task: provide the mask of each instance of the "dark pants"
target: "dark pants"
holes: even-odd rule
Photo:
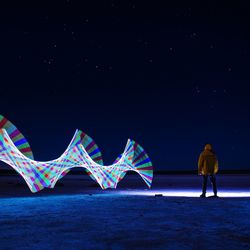
[[[203,181],[202,190],[202,194],[204,194],[205,196],[207,188],[207,184],[208,176],[209,176],[211,184],[212,184],[214,195],[217,195],[217,191],[216,180],[215,175],[203,175]]]

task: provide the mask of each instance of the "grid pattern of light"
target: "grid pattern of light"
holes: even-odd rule
[[[117,184],[125,175],[127,171],[136,171],[150,188],[151,186],[153,175],[153,166],[148,156],[140,145],[134,141],[129,139],[127,143],[124,151],[116,160],[113,165],[105,166],[103,164],[101,153],[98,147],[92,139],[80,130],[76,130],[74,137],[66,150],[59,158],[51,161],[42,162],[33,160],[33,155],[29,146],[29,154],[25,154],[20,150],[12,139],[6,128],[3,125],[0,129],[0,160],[6,163],[15,169],[24,179],[32,192],[36,192],[41,190],[44,188],[53,188],[58,180],[70,171],[70,169],[77,167],[81,167],[85,169],[91,178],[95,180],[103,189],[110,188],[116,188]],[[27,143],[26,139],[22,136],[26,143]]]

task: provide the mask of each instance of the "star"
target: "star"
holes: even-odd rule
[[[50,59],[45,59],[42,61],[46,64],[51,65],[54,61],[54,59],[52,58],[48,58]]]
[[[200,90],[199,86],[195,86],[195,93],[199,95],[201,91]]]
[[[190,34],[190,37],[191,39],[197,37],[197,33],[193,32],[194,33]]]

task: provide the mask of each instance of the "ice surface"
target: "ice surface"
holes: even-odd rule
[[[203,199],[192,197],[156,197],[148,194],[173,191],[180,192],[186,191],[199,193],[201,181],[199,177],[191,176],[156,176],[152,189],[148,191],[140,178],[136,176],[127,176],[120,184],[117,190],[100,190],[88,176],[68,176],[53,190],[46,190],[33,195],[19,177],[9,177],[1,176],[0,181],[0,249],[250,249],[250,198],[239,197],[235,198]],[[250,191],[250,186],[249,176],[218,176],[218,189],[232,192]]]

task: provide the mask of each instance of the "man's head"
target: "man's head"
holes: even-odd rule
[[[212,145],[210,144],[206,144],[204,149],[210,151],[212,151]]]

